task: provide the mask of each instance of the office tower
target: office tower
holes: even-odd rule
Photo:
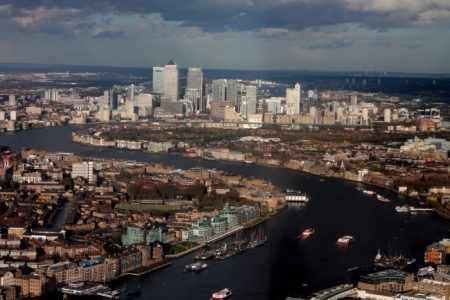
[[[296,83],[295,87],[293,88],[287,88],[286,91],[286,114],[289,115],[295,115],[300,113],[300,107],[301,91],[301,87],[299,83]]]
[[[9,95],[9,106],[14,107],[16,106],[16,99],[15,95],[11,95],[13,94]]]
[[[203,103],[203,76],[201,68],[189,68],[187,75],[187,86],[185,94],[185,99],[192,103],[192,107],[194,111],[200,111],[204,110]]]
[[[135,102],[128,99],[127,98],[125,105],[125,111],[127,118],[130,118],[131,120],[135,120],[135,115],[134,110]]]
[[[200,68],[190,68],[188,69],[187,78],[187,89],[198,89],[202,96],[203,88],[203,76],[202,69]]]
[[[212,101],[225,101],[226,97],[226,93],[227,81],[226,79],[218,79],[212,81]]]
[[[165,65],[164,70],[164,97],[168,99],[176,101],[177,99],[178,101],[178,93],[179,83],[178,81],[179,77],[179,73],[177,64],[172,60],[171,60]]]
[[[150,116],[153,105],[153,95],[149,94],[140,94],[136,96],[136,105],[138,108],[138,116],[141,117],[145,117]]]
[[[131,84],[128,92],[128,99],[132,101],[136,100],[135,99],[135,85],[133,84]]]
[[[185,95],[185,99],[189,101],[192,105],[192,108],[194,112],[200,111],[204,110],[203,105],[201,94],[201,91],[198,89],[193,89],[187,88],[186,91]]]
[[[117,110],[119,105],[119,87],[115,86],[114,85],[109,95],[110,96],[109,103],[110,110]]]
[[[160,67],[155,66],[154,68],[153,66],[152,84],[153,86],[153,93],[158,95],[162,95],[164,92],[164,67]]]
[[[237,104],[238,106],[238,84],[236,80],[227,80],[226,91],[226,100],[229,101],[234,101],[236,106]]]
[[[270,97],[272,98],[265,99],[266,109],[266,111],[271,113],[273,114],[277,114],[281,113],[281,103],[284,98],[280,97]]]
[[[239,114],[245,119],[247,119],[248,112],[247,111],[247,102],[246,97],[244,94],[241,98],[239,110]]]
[[[257,104],[256,86],[248,85],[246,85],[245,88],[246,99],[247,105],[247,116],[251,114],[256,114]]]

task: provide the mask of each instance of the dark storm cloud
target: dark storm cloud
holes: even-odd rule
[[[311,27],[350,23],[360,24],[371,28],[382,29],[404,27],[415,25],[424,25],[443,20],[448,21],[450,17],[450,1],[446,0],[302,0],[167,0],[79,0],[75,1],[67,0],[16,0],[12,1],[0,0],[0,5],[9,5],[11,10],[10,16],[41,7],[79,10],[81,16],[99,15],[111,13],[116,15],[147,14],[160,14],[165,21],[180,21],[182,26],[196,26],[207,32],[256,30],[262,28],[282,28],[294,30],[300,30]]]

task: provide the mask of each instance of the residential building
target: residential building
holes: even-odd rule
[[[74,178],[81,177],[88,180],[89,183],[93,183],[95,181],[94,177],[93,170],[94,163],[92,161],[90,162],[74,162],[72,165],[72,170],[71,177]]]
[[[34,274],[22,275],[18,275],[14,280],[14,284],[19,290],[19,294],[23,297],[40,297],[44,295],[46,291],[46,287],[47,281],[45,276],[39,274],[33,273]]]

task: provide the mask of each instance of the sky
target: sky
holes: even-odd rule
[[[172,58],[181,67],[199,67],[213,69],[357,71],[439,73],[450,73],[450,0],[8,0],[0,0],[0,63],[22,63],[94,65],[144,67],[163,65]]]

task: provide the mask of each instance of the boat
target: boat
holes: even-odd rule
[[[350,235],[346,235],[342,237],[337,240],[338,245],[339,244],[343,244],[344,245],[352,243],[354,241],[354,237]]]
[[[377,200],[379,200],[379,201],[387,203],[391,201],[390,200],[386,198],[381,195],[377,194]]]
[[[260,225],[258,234],[256,234],[256,231],[253,233],[252,238],[248,244],[247,247],[247,249],[252,249],[261,246],[265,244],[267,240],[267,236],[263,234],[261,226]]]
[[[395,209],[398,213],[409,213],[410,211],[410,209],[408,205],[405,205],[401,206],[396,206]]]
[[[363,194],[370,196],[376,196],[377,194],[376,192],[371,190],[366,190],[364,189],[362,190]]]
[[[309,201],[309,199],[306,194],[300,191],[295,190],[291,189],[287,189],[285,198],[287,202],[301,203],[305,203]]]
[[[212,300],[225,299],[230,298],[232,295],[232,291],[227,288],[226,288],[212,294]]]
[[[204,249],[204,250],[193,258],[196,260],[207,260],[213,258],[215,254],[215,250],[210,250]]]
[[[302,233],[300,237],[305,238],[306,238],[313,234],[316,231],[312,228],[308,228],[306,229],[302,232]]]
[[[193,272],[197,273],[202,271],[208,267],[208,265],[206,263],[196,262],[185,266],[184,271],[185,272]]]
[[[374,261],[374,265],[376,268],[387,269],[395,269],[400,270],[416,262],[416,258],[407,258],[402,255],[393,256],[391,255],[387,255],[381,254],[381,252],[379,248],[378,251],[375,257]]]

